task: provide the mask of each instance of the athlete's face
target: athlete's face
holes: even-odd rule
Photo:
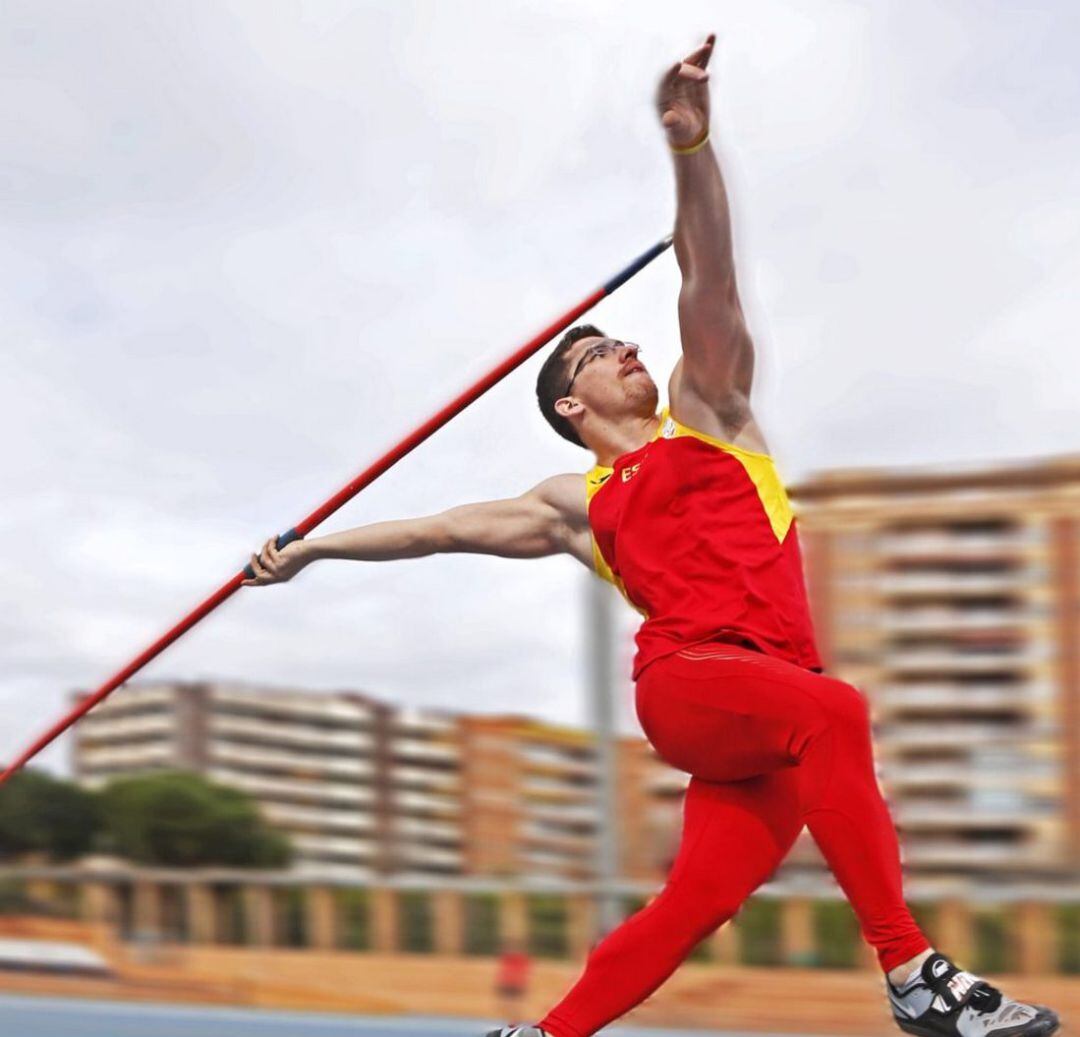
[[[587,408],[605,416],[616,417],[623,413],[655,412],[658,400],[657,387],[639,357],[639,347],[633,343],[594,336],[576,340],[567,356],[568,390],[564,395],[576,399]]]

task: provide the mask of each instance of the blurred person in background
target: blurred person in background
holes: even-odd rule
[[[561,1001],[533,1026],[508,1025],[488,1037],[587,1037],[639,1004],[663,983],[701,940],[735,915],[746,898],[774,873],[806,825],[858,916],[863,938],[876,950],[893,1019],[906,1032],[933,1037],[1046,1037],[1060,1025],[1050,1008],[1018,1002],[934,949],[904,902],[898,838],[875,775],[868,703],[860,689],[824,673],[810,617],[795,519],[781,478],[750,404],[755,354],[737,291],[728,201],[719,165],[709,139],[708,64],[714,36],[663,74],[656,106],[672,155],[677,200],[674,247],[682,278],[678,307],[682,352],[668,383],[669,404],[658,413],[659,392],[634,343],[610,337],[591,324],[569,329],[543,364],[536,387],[541,412],[559,434],[596,455],[590,471],[551,476],[517,498],[459,506],[434,516],[375,524],[288,545],[278,552],[272,537],[252,560],[255,586],[286,581],[315,559],[387,560],[456,551],[525,558],[567,553],[612,582],[642,615],[633,670],[636,709],[643,731],[662,759],[691,775],[684,800],[681,844],[664,886],[651,901],[592,947],[580,976]]]
[[[512,1025],[518,1024],[522,1019],[532,961],[522,941],[510,940],[504,943],[498,959],[496,975],[496,993],[498,1004],[498,1015]]]

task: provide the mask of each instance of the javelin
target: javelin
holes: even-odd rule
[[[309,515],[275,540],[278,549],[304,536],[530,357],[561,331],[643,269],[672,244],[673,236],[669,234],[529,341],[407,436]],[[231,596],[246,578],[254,578],[253,567],[249,564],[92,694],[87,697],[26,749],[0,775],[0,786],[91,709],[124,683],[187,631]]]

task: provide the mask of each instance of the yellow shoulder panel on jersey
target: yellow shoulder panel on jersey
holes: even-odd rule
[[[631,600],[621,579],[615,575],[604,558],[595,537],[590,530],[590,536],[595,569],[598,575],[614,585],[630,605],[644,617],[648,619],[648,614]],[[586,499],[588,503],[613,473],[613,468],[597,465],[586,474]]]
[[[782,542],[786,536],[793,518],[793,512],[785,489],[770,455],[749,450],[721,440],[682,424],[670,414],[670,407],[665,407],[661,414],[661,438],[693,437],[708,443],[729,454],[741,463],[754,484],[777,539]]]
[[[613,473],[613,468],[604,466],[596,465],[585,475],[586,483],[586,500],[588,504],[596,493]]]

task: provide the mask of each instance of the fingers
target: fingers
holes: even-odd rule
[[[708,80],[709,74],[705,69],[694,64],[684,62],[680,65],[679,74],[680,78],[698,82],[703,82]]]
[[[715,33],[710,33],[705,43],[683,59],[684,63],[691,64],[704,69],[707,65],[714,48],[716,37]]]
[[[249,564],[252,570],[255,574],[255,577],[241,581],[241,586],[253,586],[260,585],[265,581],[263,578],[266,574],[259,561],[258,555],[253,553],[250,557]]]
[[[710,74],[700,67],[682,62],[673,65],[664,76],[660,84],[657,95],[659,103],[666,103],[679,94],[686,87],[707,83]]]
[[[710,33],[705,43],[685,57],[682,61],[674,63],[664,75],[662,81],[665,86],[673,86],[681,79],[687,79],[704,82],[708,79],[706,69],[714,49],[716,38],[715,33]]]
[[[263,546],[261,554],[252,554],[250,560],[251,567],[255,574],[255,578],[242,581],[242,586],[264,585],[268,583],[276,582],[278,578],[277,569],[280,562],[280,556],[276,546],[276,537],[271,537]]]
[[[694,83],[703,83],[708,81],[710,73],[703,67],[686,61],[676,62],[664,75],[661,86],[661,91],[669,91],[677,89],[680,84],[688,81]]]

